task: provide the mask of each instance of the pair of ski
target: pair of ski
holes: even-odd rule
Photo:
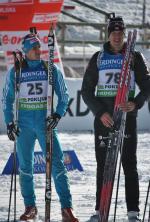
[[[115,100],[115,102],[113,116],[114,125],[109,134],[107,150],[105,164],[104,168],[103,181],[100,198],[99,217],[99,222],[107,222],[108,220],[110,207],[112,196],[113,189],[116,170],[119,151],[120,151],[120,155],[121,157],[124,136],[126,117],[126,113],[121,111],[120,107],[119,107],[121,103],[128,101],[128,97],[130,89],[130,83],[131,75],[130,68],[133,54],[136,40],[137,31],[135,29],[133,32],[129,31],[127,41],[125,53],[123,61],[117,93]]]

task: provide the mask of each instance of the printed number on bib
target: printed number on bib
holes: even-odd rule
[[[113,83],[118,84],[119,82],[120,77],[120,73],[118,72],[114,73],[110,72],[111,73],[106,73],[106,78],[107,76],[106,83],[106,84]]]
[[[28,83],[27,86],[29,88],[28,95],[41,95],[43,92],[42,83]]]

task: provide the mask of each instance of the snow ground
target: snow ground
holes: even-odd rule
[[[81,222],[88,222],[90,217],[94,213],[95,199],[95,169],[94,142],[94,138],[93,133],[87,132],[66,132],[62,133],[58,133],[64,150],[74,149],[84,169],[84,172],[74,171],[68,173],[70,181],[71,191],[72,192],[74,209],[80,221]],[[146,132],[139,132],[138,135],[139,139],[138,148],[138,164],[140,184],[140,198],[141,218],[143,213],[146,196],[147,186],[148,188],[148,182],[150,178],[150,163],[149,165],[150,151],[149,147],[150,141],[150,133]],[[7,218],[8,204],[10,188],[10,176],[4,176],[0,175],[0,222],[4,222]],[[37,204],[40,216],[39,219],[44,220],[44,199],[45,179],[45,175],[35,175],[35,186],[37,198]],[[10,154],[13,150],[13,143],[8,140],[6,135],[0,135],[0,174]],[[124,197],[124,177],[122,171],[121,173],[119,193],[117,213],[117,222],[126,221],[126,209]],[[60,205],[58,200],[53,183],[52,184],[52,203],[51,212],[52,222],[57,222],[61,221],[60,209]],[[22,198],[20,194],[20,190],[17,175],[17,217],[19,217],[22,213],[24,209]],[[113,198],[111,207],[110,218],[111,222],[113,218],[114,207],[115,193],[113,193]],[[39,150],[39,146],[37,142],[36,146],[36,150]],[[13,201],[12,203],[12,216],[13,214]],[[145,216],[147,217],[148,211]],[[116,182],[115,185],[116,188]]]

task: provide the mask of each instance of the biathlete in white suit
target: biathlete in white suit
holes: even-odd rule
[[[11,68],[7,75],[5,87],[3,91],[3,108],[7,129],[7,133],[10,140],[15,140],[15,134],[17,134],[17,152],[19,160],[19,171],[21,192],[24,200],[25,208],[25,212],[20,216],[20,220],[25,220],[34,219],[37,215],[36,198],[34,188],[33,173],[34,149],[35,141],[37,139],[44,154],[46,154],[46,130],[47,100],[48,72],[44,62],[40,58],[41,53],[40,48],[40,41],[36,35],[32,34],[27,34],[23,40],[23,49],[25,56],[26,65],[22,69],[18,80],[20,84],[18,103],[18,124],[19,132],[16,128],[14,121],[14,116],[13,105],[15,101],[15,68]],[[69,98],[66,86],[61,72],[55,64],[54,67],[53,77],[54,91],[58,98],[56,109],[50,122],[49,125],[53,130],[53,143],[52,166],[52,174],[54,181],[56,190],[60,200],[62,216],[63,221],[72,222],[78,222],[78,219],[73,215],[72,208],[72,201],[67,174],[63,161],[63,152],[58,138],[57,131],[55,128],[58,122],[65,113],[68,105]]]

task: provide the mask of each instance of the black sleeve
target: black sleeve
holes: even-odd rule
[[[146,61],[143,55],[139,52],[135,52],[134,55],[134,65],[135,79],[136,83],[138,86],[140,91],[139,92],[135,98],[134,97],[134,101],[136,104],[136,108],[139,109],[143,106],[145,101],[150,97],[150,77],[148,67],[146,63]]]
[[[90,60],[84,75],[82,85],[81,94],[82,92],[82,97],[85,103],[88,107],[93,113],[95,116],[97,115],[101,116],[104,112],[103,108],[104,108],[103,106],[95,95],[95,92],[98,80],[98,74],[97,61],[97,57],[99,53],[100,52],[96,52],[92,57]]]

